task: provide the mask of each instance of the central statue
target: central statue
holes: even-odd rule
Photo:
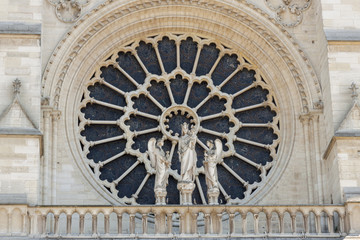
[[[197,139],[194,128],[189,129],[188,123],[184,122],[181,126],[182,131],[181,136],[179,139],[178,152],[179,156],[179,160],[181,164],[181,182],[188,183],[193,183],[195,179],[196,164],[197,160],[197,156],[195,148]]]

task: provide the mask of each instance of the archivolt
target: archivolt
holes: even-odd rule
[[[80,19],[68,32],[58,45],[54,51],[45,70],[43,80],[43,96],[50,96],[53,105],[55,109],[59,109],[59,102],[62,86],[65,79],[69,73],[69,68],[79,56],[79,52],[100,32],[110,28],[114,28],[113,24],[120,19],[124,19],[123,23],[126,23],[126,17],[139,11],[150,10],[150,14],[141,15],[141,20],[135,24],[142,26],[136,30],[145,31],[160,25],[156,20],[161,17],[162,11],[157,11],[164,6],[167,10],[167,18],[178,18],[177,25],[173,28],[178,30],[196,28],[196,21],[202,21],[207,22],[200,31],[212,31],[216,34],[223,33],[221,28],[226,27],[222,22],[224,16],[231,18],[236,25],[230,27],[236,28],[236,26],[244,25],[249,29],[251,33],[255,33],[254,38],[261,41],[265,45],[269,45],[279,54],[290,71],[294,80],[300,99],[302,107],[302,112],[308,112],[312,108],[312,103],[321,99],[321,87],[312,67],[305,54],[287,31],[270,17],[259,9],[243,0],[237,0],[238,4],[234,5],[234,1],[200,0],[160,0],[156,1],[142,0],[126,1],[125,3],[111,0],[107,0]],[[194,8],[197,15],[192,16],[184,12],[183,18],[179,13],[183,8]],[[213,21],[205,14],[210,11],[213,12],[211,19],[218,19]],[[314,81],[307,81],[303,79],[311,79]],[[178,11],[170,11],[175,8]],[[178,24],[182,20],[182,24]]]

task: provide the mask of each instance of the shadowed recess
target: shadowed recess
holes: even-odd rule
[[[268,107],[264,108],[258,108],[242,112],[236,113],[235,116],[236,117],[242,122],[245,123],[265,123],[272,122],[274,116],[275,117],[276,115],[277,114]]]
[[[148,147],[147,144],[150,139],[150,138],[155,137],[153,138],[160,139],[162,136],[163,135],[159,132],[154,132],[152,133],[140,135],[136,137],[133,138],[134,142],[131,147],[135,150],[139,149],[142,153],[146,152]]]
[[[196,42],[194,42],[192,38],[189,37],[185,40],[181,41],[180,50],[180,64],[181,68],[187,72],[189,74],[191,73],[194,65],[194,63],[196,56],[198,47]]]
[[[157,59],[156,53],[151,43],[146,44],[145,42],[141,41],[136,49],[138,55],[148,71],[153,74],[161,75],[161,71],[160,66],[158,62],[158,57]]]
[[[239,131],[236,132],[236,136],[241,138],[253,141],[264,144],[272,144],[274,140],[276,140],[278,138],[276,134],[275,135],[273,129],[269,128],[260,128],[242,127],[244,128],[240,128]]]
[[[253,105],[261,103],[267,100],[267,96],[269,92],[267,90],[260,88],[262,87],[256,87],[258,88],[253,88],[246,92],[234,98],[233,101],[232,108],[237,109]]]
[[[170,83],[172,93],[175,101],[178,104],[182,104],[184,100],[188,84],[188,81],[184,79],[183,79],[181,75],[176,75],[175,79],[172,79],[170,80],[171,84]]]
[[[179,159],[178,150],[178,143],[175,147],[174,154],[173,153],[173,158],[171,160],[171,169],[176,170],[177,170],[178,174],[180,174],[181,166]]]
[[[205,179],[205,175],[203,174],[199,174],[199,179],[202,190],[206,201],[206,203],[208,203],[207,190],[206,182]]]
[[[220,183],[224,189],[227,194],[231,195],[231,198],[236,198],[236,197],[240,199],[244,198],[244,191],[246,190],[237,179],[226,170],[223,166],[219,165],[217,165],[218,175],[218,179]],[[236,184],[238,182],[241,184]]]
[[[164,37],[161,41],[158,42],[158,49],[166,72],[169,73],[175,69],[176,67],[177,62],[176,57],[176,45],[174,40],[170,40],[168,37]]]
[[[126,140],[120,140],[116,141],[110,142],[106,144],[100,144],[89,148],[88,159],[93,159],[94,162],[101,162],[107,160],[107,159],[112,157],[119,153],[121,153],[125,148],[126,144]]]
[[[107,82],[121,90],[125,92],[136,90],[136,86],[122,73],[117,69],[113,66],[111,65],[107,67],[103,67],[100,69],[102,73],[101,74],[100,76]]]
[[[222,83],[231,73],[235,71],[239,64],[239,63],[237,60],[237,55],[234,54],[232,55],[225,54],[221,59],[218,64],[213,73],[211,77],[214,83],[214,85],[218,85]]]
[[[195,183],[195,188],[192,194],[192,200],[194,204],[203,204],[202,200],[201,199],[200,193],[198,187],[197,183],[196,185]]]
[[[212,130],[217,132],[224,133],[222,132],[228,133],[230,132],[230,128],[233,127],[234,127],[234,123],[230,122],[228,117],[222,117],[218,118],[215,118],[210,120],[202,121],[201,126],[204,128]]]
[[[115,188],[119,191],[118,196],[121,198],[125,196],[129,198],[136,192],[147,173],[145,168],[143,164],[140,164],[133,169]]]
[[[85,136],[87,141],[95,141],[113,137],[119,136],[123,134],[124,133],[122,129],[119,126],[115,125],[86,125],[84,130],[81,133],[82,136]]]
[[[189,96],[188,100],[187,105],[192,108],[196,107],[201,101],[207,97],[210,91],[211,90],[207,88],[207,84],[206,82],[202,82],[200,83],[194,82],[196,83],[193,83]]]
[[[167,191],[167,204],[180,204],[179,199],[180,199],[179,194],[179,190],[177,188],[177,181],[171,176],[169,176],[168,181],[168,185],[166,189]]]
[[[131,131],[142,131],[147,129],[154,128],[158,126],[158,122],[155,120],[146,118],[141,116],[137,116],[131,115],[129,120],[125,121],[125,124],[129,126]]]
[[[143,84],[146,77],[146,75],[145,73],[136,59],[130,52],[125,53],[123,52],[119,52],[118,55],[119,56],[116,60],[121,68],[129,74],[134,80],[140,84]]]
[[[204,104],[197,112],[199,116],[204,117],[202,116],[206,116],[214,114],[219,113],[226,110],[225,106],[226,102],[226,100],[225,99],[221,99],[217,96],[214,96],[205,103]]]
[[[208,74],[216,61],[218,57],[220,51],[217,49],[215,44],[213,43],[209,44],[211,45],[204,45],[202,49],[200,54],[198,63],[196,71],[196,75],[199,76]]]
[[[237,142],[234,142],[235,151],[253,162],[259,164],[264,165],[268,162],[272,162],[272,158],[270,155],[270,151],[264,148],[244,143],[236,141]]]
[[[85,108],[83,108],[82,107],[81,112],[85,114],[85,119],[98,120],[115,120],[113,121],[120,119],[120,118],[123,114],[123,112],[119,110],[117,110],[100,105],[88,103]]]
[[[131,98],[134,103],[133,108],[143,112],[146,113],[147,113],[157,116],[155,115],[159,115],[163,112],[159,108],[154,102],[144,95],[141,95],[138,97]]]
[[[171,101],[168,94],[168,91],[164,83],[165,82],[161,82],[151,81],[151,85],[148,89],[148,90],[150,93],[161,105],[165,107],[169,107],[171,105]]]
[[[92,86],[89,86],[88,89],[90,93],[90,97],[93,97],[94,99],[108,103],[109,103],[120,106],[125,106],[126,104],[126,102],[124,96],[109,88],[104,85],[97,83]]]
[[[142,204],[155,204],[154,183],[155,185],[155,175],[151,175],[140,192],[137,199],[137,203]]]
[[[225,85],[221,88],[222,92],[229,93],[227,94],[232,94],[236,93],[241,90],[250,85],[255,81],[256,81],[255,75],[255,71],[254,70],[250,70],[250,71],[245,68],[244,69],[235,74]]]
[[[204,153],[204,148],[202,147],[197,143],[195,146],[195,148],[197,156],[197,162],[196,164],[199,169],[202,165],[203,167]]]
[[[224,158],[224,162],[236,173],[244,180],[252,184],[255,182],[260,182],[261,178],[260,177],[261,171],[256,169],[256,168],[244,162],[240,159],[239,159],[234,156],[230,156],[232,157]],[[234,181],[240,182],[236,179]]]
[[[136,162],[136,157],[129,155],[125,155],[103,166],[100,170],[101,174],[100,175],[100,179],[103,180],[107,180],[111,182],[115,180],[121,176],[124,172]]]

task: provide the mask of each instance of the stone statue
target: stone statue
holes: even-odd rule
[[[217,165],[220,161],[221,156],[222,152],[222,144],[221,140],[217,139],[216,138],[215,143],[211,140],[207,141],[207,145],[209,149],[204,152],[204,156],[205,158],[203,164],[204,162],[205,175],[208,194],[209,204],[213,205],[218,203],[219,189],[218,182]]]
[[[190,131],[188,128],[188,124],[183,122],[182,127],[182,134],[179,140],[178,151],[179,156],[179,160],[181,163],[181,181],[184,182],[194,182],[195,178],[195,172],[196,168],[197,156],[195,148],[197,138],[195,134],[193,127]]]
[[[156,170],[154,191],[156,199],[156,205],[164,205],[166,204],[165,200],[167,192],[166,191],[166,187],[168,183],[169,171],[170,166],[171,162],[169,159],[169,152],[165,153],[162,147],[164,144],[164,140],[163,138],[156,140],[155,138],[151,138],[148,143],[148,152],[150,159],[152,167]]]

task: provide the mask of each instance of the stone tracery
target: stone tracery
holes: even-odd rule
[[[268,172],[274,166],[279,139],[279,121],[278,108],[271,90],[251,63],[241,55],[235,55],[232,49],[214,43],[202,37],[169,34],[165,36],[155,36],[133,42],[107,58],[96,71],[86,86],[80,107],[83,111],[79,116],[79,130],[82,136],[81,141],[83,151],[87,158],[83,160],[91,167],[97,179],[122,203],[152,203],[153,200],[141,197],[152,180],[151,175],[155,172],[150,163],[146,152],[146,144],[151,137],[167,137],[164,148],[170,151],[170,158],[174,167],[169,171],[173,181],[179,181],[178,160],[175,154],[178,142],[180,122],[187,122],[193,126],[199,137],[197,143],[197,151],[202,157],[207,138],[221,138],[224,148],[220,170],[222,174],[219,185],[224,203],[240,203],[248,198],[264,181]],[[200,202],[206,203],[205,195],[202,186],[204,170],[201,163],[196,168],[196,184]],[[129,176],[131,180],[140,179],[136,187],[124,194],[124,183]],[[232,189],[228,184],[220,185],[225,181],[231,181],[238,182],[237,189]],[[177,203],[176,191],[169,194],[170,203]]]

